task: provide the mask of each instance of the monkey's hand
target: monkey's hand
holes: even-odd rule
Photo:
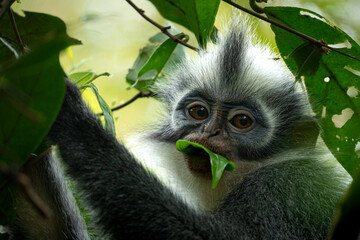
[[[69,140],[68,144],[73,143],[77,137],[85,137],[84,141],[91,141],[91,138],[96,139],[96,136],[85,136],[86,133],[90,133],[94,128],[102,129],[102,125],[96,118],[96,117],[86,105],[82,99],[81,94],[77,86],[70,82],[67,78],[65,81],[66,85],[66,94],[60,111],[48,134],[48,139],[51,144],[62,145],[63,141]]]
[[[81,94],[78,88],[74,84],[69,81],[71,80],[65,79],[66,87],[66,94],[63,103],[56,120],[53,124],[52,128],[48,134],[48,138],[52,144],[57,144],[57,139],[65,136],[70,134],[74,129],[81,128],[81,123],[87,118],[92,115],[88,108],[86,106],[82,99]]]

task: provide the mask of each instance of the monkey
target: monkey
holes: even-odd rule
[[[200,49],[198,57],[188,57],[178,65],[167,81],[158,83],[159,95],[163,101],[165,110],[161,121],[149,132],[138,137],[138,147],[126,146],[105,130],[101,122],[83,101],[78,88],[66,80],[66,94],[61,110],[46,139],[49,143],[57,146],[59,155],[66,168],[66,172],[83,194],[87,205],[93,210],[95,224],[101,236],[111,239],[326,239],[336,205],[351,180],[349,176],[334,160],[327,151],[314,144],[309,137],[317,124],[308,102],[306,93],[281,60],[274,60],[274,55],[268,46],[257,43],[247,24],[240,20],[233,20],[224,34],[217,37],[216,43],[210,44],[207,49]],[[200,151],[193,154],[178,152],[174,144],[179,138],[201,144],[212,151],[225,157],[236,164],[235,171],[224,173],[216,189],[211,189],[211,172],[208,158]]]

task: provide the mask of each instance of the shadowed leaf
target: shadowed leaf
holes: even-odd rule
[[[330,50],[327,55],[322,53],[313,51],[321,51],[310,47],[308,41],[275,26],[272,26],[280,53],[287,65],[294,75],[298,74],[298,78],[302,76],[312,104],[312,108],[317,115],[323,131],[321,134],[324,141],[336,158],[349,173],[353,176],[360,166],[360,159],[355,150],[360,141],[360,97],[358,97],[358,90],[360,90],[360,62]],[[265,12],[268,17],[316,39],[324,41],[328,44],[336,47],[343,52],[360,58],[360,47],[351,37],[335,26],[329,21],[320,15],[305,9],[285,7],[266,7]]]

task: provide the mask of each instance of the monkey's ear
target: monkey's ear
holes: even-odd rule
[[[296,147],[303,147],[314,148],[317,142],[320,132],[320,127],[318,123],[314,118],[309,116],[305,116],[296,123],[293,129],[295,129],[294,130],[291,137],[291,144],[295,146]]]

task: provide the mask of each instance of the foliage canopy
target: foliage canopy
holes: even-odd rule
[[[64,82],[65,74],[59,63],[59,52],[72,45],[81,43],[66,34],[66,26],[59,18],[41,13],[25,12],[25,17],[15,15],[15,20],[22,43],[17,38],[9,19],[4,17],[0,19],[0,113],[1,117],[0,132],[0,225],[10,224],[14,220],[15,210],[14,188],[9,187],[9,168],[17,170],[26,163],[31,155],[42,153],[37,151],[58,113],[65,93]],[[272,26],[281,56],[298,81],[303,82],[309,94],[309,100],[322,128],[321,137],[336,158],[353,177],[359,172],[360,140],[360,62],[331,50],[325,47],[288,32],[276,26]],[[163,81],[181,59],[185,57],[184,47],[161,32],[149,39],[149,44],[143,48],[126,78],[130,86],[145,92],[156,91],[155,82]],[[265,13],[268,18],[325,43],[352,56],[360,57],[360,46],[348,35],[325,18],[307,9],[288,7],[265,7]],[[220,1],[196,0],[179,1],[175,0],[151,0],[163,17],[185,27],[195,35],[199,47],[206,48],[208,39],[212,39],[217,32],[214,24]],[[115,135],[114,124],[111,110],[99,93],[93,82],[97,77],[108,75],[107,73],[97,74],[91,71],[73,73],[68,77],[82,88],[91,88],[98,100],[105,117],[105,128]],[[355,179],[355,184],[350,189],[342,206],[351,209],[358,203],[353,199],[360,194],[359,180]],[[170,30],[175,38],[186,40],[186,34]],[[338,222],[342,223],[347,220],[340,213]],[[7,234],[0,234],[0,239],[7,239]],[[8,1],[9,5],[14,1]]]

